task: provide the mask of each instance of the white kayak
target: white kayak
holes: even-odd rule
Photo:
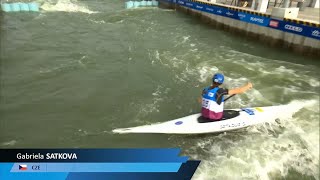
[[[195,114],[184,117],[166,122],[147,125],[135,127],[115,129],[112,132],[121,134],[132,133],[152,133],[175,134],[196,134],[213,133],[234,130],[250,126],[267,122],[273,122],[278,119],[285,117],[290,117],[297,111],[302,108],[301,104],[290,104],[288,105],[272,106],[264,107],[260,107],[237,109],[225,110],[224,114],[225,118],[221,120],[217,121],[209,121],[201,117],[201,114]]]

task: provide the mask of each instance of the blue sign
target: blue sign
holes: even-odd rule
[[[269,26],[270,18],[254,15],[242,12],[238,12],[238,18],[241,22],[242,21],[249,23],[256,24],[262,26]]]
[[[292,33],[316,39],[320,40],[320,29],[318,28],[312,27],[294,23],[284,21],[276,20],[272,19],[269,24],[269,27],[283,31]]]

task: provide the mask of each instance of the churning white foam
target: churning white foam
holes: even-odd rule
[[[13,140],[9,141],[1,143],[1,146],[12,146],[16,144],[18,142],[16,140]]]
[[[63,72],[70,71],[76,69],[80,67],[82,68],[86,68],[86,66],[89,62],[88,57],[84,55],[80,58],[76,60],[62,61],[60,62],[62,63],[58,63],[52,66],[48,66],[48,68],[42,68],[39,70],[39,74],[43,74],[41,75],[47,74],[45,75],[51,74]]]
[[[96,13],[98,13],[97,12],[89,10],[85,5],[81,5],[77,3],[76,4],[72,2],[69,0],[59,0],[56,4],[48,3],[50,2],[46,2],[41,6],[41,10],[42,9],[46,11],[55,11],[72,12],[80,12],[89,14]]]
[[[142,104],[134,104],[134,106],[138,106],[139,109],[137,114],[136,118],[134,118],[136,122],[139,121],[140,118],[144,118],[146,116],[151,113],[160,112],[160,103],[164,101],[165,99],[166,94],[170,91],[170,88],[166,88],[160,85],[158,85],[158,86],[154,92],[152,94],[152,99],[147,102],[144,101]]]
[[[291,170],[310,177],[315,179],[319,179],[319,110],[319,101],[315,100],[307,101],[294,101],[288,104],[295,110],[290,112],[290,116],[283,119],[280,124],[266,124],[250,127],[239,133],[232,132],[218,135],[211,138],[207,138],[198,142],[196,147],[204,151],[208,156],[199,157],[196,150],[191,157],[201,159],[202,163],[196,172],[193,179],[205,180],[220,179],[252,179],[267,180],[281,177],[286,178]],[[311,108],[314,112],[304,114],[306,108]],[[317,128],[310,129],[312,126]],[[310,123],[308,126],[305,122]]]

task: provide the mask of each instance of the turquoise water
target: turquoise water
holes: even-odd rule
[[[0,144],[0,148],[63,147],[77,148],[92,147],[106,148],[115,147],[182,147],[183,153],[194,159],[203,160],[193,179],[263,179],[319,179],[319,85],[320,65],[318,60],[293,54],[283,49],[278,50],[212,28],[187,15],[171,10],[152,8],[124,10],[124,1],[111,1],[52,1],[40,2],[42,7],[41,13],[24,13],[4,14],[1,18],[1,59]],[[281,125],[263,125],[232,132],[218,134],[177,136],[178,135],[119,135],[110,133],[112,129],[142,125],[174,119],[199,112],[198,98],[203,87],[209,85],[211,76],[216,72],[223,72],[226,77],[225,87],[232,88],[240,86],[249,81],[254,84],[254,89],[244,94],[233,97],[225,106],[229,108],[286,104],[293,102],[312,102],[312,106],[305,107],[289,119],[285,119]]]

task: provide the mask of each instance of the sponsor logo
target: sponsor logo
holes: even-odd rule
[[[251,17],[250,16],[250,21],[261,23],[265,22],[263,21],[265,20],[261,18]]]
[[[230,12],[227,12],[226,15],[231,16],[235,15],[234,14]]]
[[[175,125],[179,125],[183,124],[183,121],[179,121],[175,122]]]
[[[312,36],[319,37],[320,37],[320,32],[318,30],[314,30],[313,32],[312,30]]]
[[[203,99],[202,102],[202,107],[206,108],[207,110],[209,106],[209,100]]]
[[[184,2],[182,1],[178,1],[179,4],[184,4]]]
[[[222,124],[220,125],[220,129],[230,128],[230,129],[239,127],[243,127],[247,125],[246,124],[245,122],[240,122],[236,123],[230,123]]]
[[[241,19],[246,17],[246,15],[244,14],[238,13],[238,17],[241,18]]]
[[[187,6],[192,6],[194,5],[190,3],[186,3]]]
[[[27,170],[27,165],[23,164],[24,165],[19,165],[19,170]]]
[[[274,20],[270,20],[269,25],[271,27],[277,28],[279,26],[279,22]]]
[[[297,32],[302,32],[303,30],[303,28],[291,25],[287,24],[284,26],[285,29]]]
[[[200,9],[204,8],[202,6],[198,6],[197,4],[196,8]]]
[[[218,10],[217,13],[222,14],[222,11],[220,10]]]
[[[212,12],[215,11],[211,8],[207,8],[205,9]]]
[[[209,97],[213,97],[214,94],[211,92],[209,92],[208,95]]]

